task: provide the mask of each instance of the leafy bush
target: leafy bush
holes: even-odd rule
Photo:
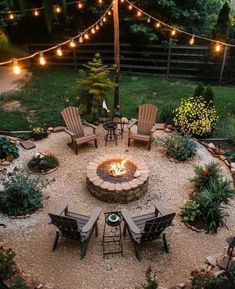
[[[158,283],[156,279],[156,273],[153,273],[153,272],[150,266],[149,267],[146,272],[145,274],[146,280],[146,282],[140,287],[135,288],[137,289],[157,289],[158,287]]]
[[[196,218],[200,216],[201,213],[199,209],[200,205],[194,200],[188,200],[184,206],[183,205],[182,211],[180,215],[182,221],[185,222],[193,222]]]
[[[16,144],[11,143],[8,139],[4,137],[0,137],[0,159],[5,159],[8,155],[13,154],[14,157],[18,157],[19,155],[19,149],[14,145]]]
[[[47,137],[48,135],[47,130],[45,128],[41,127],[34,127],[32,130],[32,136],[35,141],[40,140]]]
[[[58,160],[54,155],[50,154],[51,155],[47,155],[40,153],[36,153],[34,157],[28,162],[28,166],[29,170],[35,173],[42,173],[55,168],[59,165],[59,161]]]
[[[180,161],[184,161],[191,157],[195,155],[197,150],[195,142],[187,135],[183,136],[178,133],[174,133],[162,140],[163,145],[166,147],[167,151],[167,155],[176,159]]]
[[[204,85],[201,83],[195,88],[194,96],[195,98],[200,97],[202,97],[204,95],[205,89]]]
[[[10,173],[3,183],[4,189],[0,195],[1,206],[3,211],[10,215],[22,215],[33,212],[43,206],[43,201],[42,188],[46,186],[44,185],[39,178],[30,178],[26,172],[15,169],[11,175]]]
[[[186,203],[181,212],[181,217],[182,221],[187,222],[192,222],[192,223],[196,220],[202,223],[207,232],[217,233],[219,227],[226,226],[226,217],[227,215],[224,211],[223,204],[228,205],[230,201],[235,195],[235,191],[231,187],[231,182],[228,180],[223,178],[221,171],[218,164],[212,162],[204,167],[200,166],[195,166],[195,172],[196,176],[190,181],[194,183],[196,192],[191,200]]]
[[[13,249],[1,247],[3,248],[0,248],[0,284],[4,279],[9,278],[14,275],[15,270],[14,266],[15,264],[13,260],[15,256],[15,255],[14,251],[11,250]]]
[[[220,166],[218,163],[212,162],[204,166],[197,165],[194,167],[194,171],[195,175],[191,180],[197,190],[199,190],[199,191],[208,187],[210,183],[212,183],[215,181],[219,180],[221,175]]]
[[[215,284],[215,278],[213,274],[209,272],[207,272],[195,270],[195,271],[192,272],[194,289],[213,289]]]
[[[209,106],[203,98],[204,97],[199,97],[195,98],[191,97],[192,98],[184,99],[182,100],[178,108],[176,108],[175,113],[174,121],[175,125],[179,131],[183,134],[190,134],[196,136],[205,136],[211,133],[218,119],[216,111],[214,106]]]
[[[214,96],[215,98],[214,92],[211,86],[210,85],[206,87],[206,90],[205,87],[204,88],[203,84],[199,84],[196,88],[194,94],[194,98],[198,98],[203,97],[203,98],[209,106],[212,106],[214,102]]]
[[[9,288],[12,289],[29,289],[29,288],[24,281],[20,276],[16,276],[12,278],[12,282]]]

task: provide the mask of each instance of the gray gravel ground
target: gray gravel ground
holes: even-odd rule
[[[102,213],[99,223],[99,236],[91,239],[85,259],[81,261],[79,255],[79,247],[77,243],[66,240],[61,240],[59,247],[55,252],[51,251],[54,238],[55,229],[53,225],[49,225],[48,213],[57,208],[60,203],[69,198],[71,204],[70,209],[88,215],[96,206],[100,206],[104,212],[118,209],[127,208],[131,211],[132,215],[136,215],[152,211],[154,203],[159,199],[169,211],[180,212],[180,208],[188,198],[188,194],[192,189],[189,180],[193,175],[193,164],[206,164],[214,159],[205,148],[198,144],[198,153],[193,160],[183,163],[172,162],[166,156],[163,149],[157,145],[153,145],[151,152],[148,152],[147,147],[137,143],[127,148],[126,135],[123,141],[119,139],[117,148],[113,142],[105,148],[103,138],[104,130],[99,126],[99,148],[95,149],[93,144],[84,145],[79,150],[77,157],[66,144],[70,138],[64,133],[52,134],[46,139],[36,143],[37,147],[29,151],[21,150],[20,158],[14,161],[12,166],[17,165],[23,168],[33,155],[37,152],[50,152],[57,156],[60,162],[59,168],[54,173],[43,178],[52,181],[44,192],[50,198],[45,201],[43,210],[34,214],[27,219],[15,220],[2,216],[1,220],[7,225],[7,229],[0,232],[7,245],[15,249],[17,253],[17,258],[20,268],[25,272],[41,282],[54,285],[59,289],[127,289],[134,288],[143,281],[145,272],[149,264],[156,273],[161,286],[172,286],[184,280],[188,277],[193,268],[201,265],[207,256],[221,251],[226,244],[225,239],[233,234],[235,227],[235,201],[230,208],[227,223],[230,230],[222,228],[217,235],[212,235],[194,232],[181,223],[178,215],[175,221],[175,225],[167,230],[167,238],[170,245],[170,254],[164,252],[162,241],[155,241],[144,246],[142,262],[138,261],[135,257],[132,244],[128,236],[124,241],[124,257],[119,256],[103,259],[101,243],[102,239],[104,217]],[[86,167],[90,161],[99,155],[108,152],[130,153],[148,163],[150,170],[150,180],[148,193],[143,198],[128,205],[116,205],[103,203],[93,198],[89,193],[86,187],[85,176]],[[221,163],[225,177],[230,178],[229,170]],[[156,134],[163,135],[162,131]]]

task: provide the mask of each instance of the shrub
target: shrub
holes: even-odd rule
[[[183,207],[180,216],[182,221],[185,222],[193,222],[196,218],[200,216],[201,212],[200,213],[199,207],[200,205],[194,200],[188,200],[184,206]]]
[[[3,183],[4,189],[0,196],[1,203],[3,211],[10,215],[22,215],[33,212],[39,208],[43,207],[43,201],[42,188],[46,186],[43,184],[39,178],[30,178],[26,172],[15,169],[11,175],[10,173]]]
[[[153,272],[150,266],[149,267],[146,271],[145,275],[146,279],[146,282],[140,287],[135,288],[137,289],[157,289],[158,287],[158,283],[156,279],[156,273],[153,273]]]
[[[18,157],[19,155],[19,149],[14,145],[16,144],[11,143],[7,138],[3,137],[1,137],[0,140],[0,159],[5,159],[8,155],[12,154],[14,157]]]
[[[214,96],[215,98],[214,92],[211,86],[207,86],[206,91],[205,89],[204,96],[203,94],[204,99],[209,106],[213,106],[214,100]]]
[[[226,226],[226,219],[225,219],[227,215],[224,211],[223,204],[228,205],[230,201],[235,195],[235,191],[231,187],[231,183],[228,179],[224,179],[218,164],[211,162],[204,167],[200,166],[195,166],[195,177],[191,180],[194,184],[196,191],[192,199],[186,203],[181,212],[181,217],[182,221],[187,222],[194,222],[195,220],[200,221],[204,228],[208,232],[217,233],[219,227]]]
[[[194,289],[213,289],[213,288],[215,284],[215,279],[214,275],[209,272],[199,271],[193,271],[192,273],[193,277],[193,281]]]
[[[58,160],[54,155],[50,154],[51,155],[47,155],[40,153],[36,153],[34,157],[28,162],[28,166],[29,170],[35,173],[42,173],[50,170],[55,168],[59,165],[59,161]]]
[[[13,249],[1,247],[3,248],[0,248],[0,284],[5,279],[9,278],[14,275],[15,270],[14,266],[15,264],[13,260],[15,256],[15,255],[14,251],[11,250]]]
[[[196,154],[196,150],[197,150],[195,142],[187,135],[183,136],[178,133],[174,133],[162,140],[163,145],[166,147],[167,151],[167,155],[176,159],[180,161],[184,161],[191,157],[192,157]]]
[[[194,185],[197,190],[199,191],[208,187],[210,183],[219,180],[221,175],[220,166],[218,163],[212,162],[204,166],[196,165],[194,168],[195,177],[191,179],[191,181]]]
[[[29,289],[29,288],[26,284],[24,280],[19,276],[16,276],[12,278],[12,282],[9,288],[10,289]]]
[[[190,97],[192,98],[184,99],[182,100],[178,108],[176,108],[175,113],[174,121],[175,125],[179,131],[183,134],[189,134],[199,137],[209,135],[212,131],[215,126],[217,119],[218,119],[216,111],[214,106],[208,106],[205,100],[201,97],[196,98]]]
[[[48,134],[45,128],[41,127],[34,127],[32,130],[32,136],[35,141],[40,140],[47,137],[48,135]]]
[[[204,95],[205,89],[203,84],[201,82],[195,89],[194,96],[195,98],[200,97],[202,97]]]

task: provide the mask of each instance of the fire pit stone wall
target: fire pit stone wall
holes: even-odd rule
[[[98,199],[105,202],[112,203],[128,203],[137,200],[143,196],[147,191],[148,187],[149,175],[149,170],[147,165],[142,161],[127,155],[113,155],[113,154],[98,157],[89,163],[87,170],[86,176],[87,186],[91,194]],[[107,179],[107,176],[102,177],[98,171],[100,167],[105,165],[105,163],[109,164],[111,160],[111,162],[119,162],[123,160],[127,160],[127,162],[131,163],[131,167],[135,167],[135,171],[131,172],[134,173],[128,177],[130,179],[119,177]],[[107,168],[107,175],[109,174]]]

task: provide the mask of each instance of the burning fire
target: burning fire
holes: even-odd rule
[[[125,167],[127,160],[123,160],[119,162],[116,162],[110,165],[109,174],[115,177],[119,177],[123,176],[126,172],[126,165]]]

